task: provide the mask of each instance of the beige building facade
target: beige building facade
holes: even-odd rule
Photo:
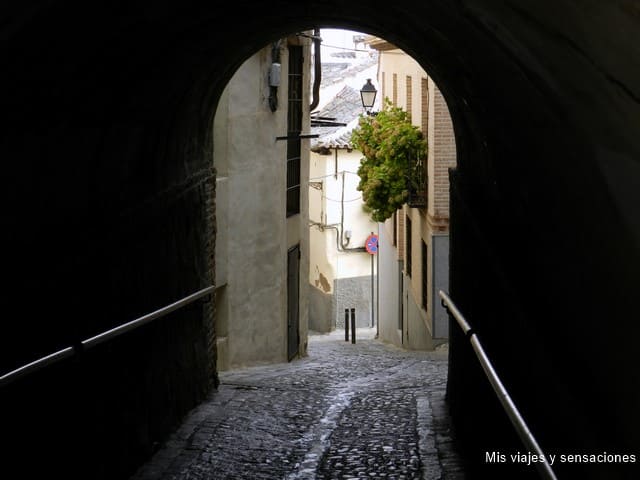
[[[244,62],[228,84],[219,102],[214,123],[214,162],[217,172],[216,304],[217,312],[216,326],[218,366],[220,370],[265,363],[283,362],[306,354],[308,327],[308,261],[309,251],[308,206],[308,190],[303,180],[308,178],[309,160],[309,140],[303,136],[309,131],[309,104],[310,40],[302,36],[292,36],[265,47]]]
[[[415,60],[392,44],[378,38],[369,37],[366,43],[379,51],[378,94],[409,113],[413,124],[419,127],[428,140],[428,155],[424,197],[413,203],[414,207],[406,204],[380,227],[379,335],[382,340],[411,349],[432,349],[448,340],[448,317],[441,305],[437,293],[440,288],[448,291],[449,169],[456,166],[456,152],[453,125],[443,96],[429,75]]]

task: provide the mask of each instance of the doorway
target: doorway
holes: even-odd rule
[[[288,250],[287,263],[287,338],[288,361],[291,361],[299,352],[299,342],[300,338],[299,327],[299,275],[300,253],[300,246],[296,245]]]

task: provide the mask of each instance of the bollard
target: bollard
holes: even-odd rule
[[[345,341],[349,342],[349,309],[345,309]]]
[[[354,344],[356,343],[356,335],[355,312],[355,308],[351,308],[351,331],[352,329],[351,338],[351,343]]]

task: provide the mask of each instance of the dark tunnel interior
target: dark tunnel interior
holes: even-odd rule
[[[215,233],[215,177],[211,127],[219,96],[236,69],[257,49],[284,35],[317,27],[343,27],[371,33],[393,42],[419,61],[436,81],[446,99],[455,126],[458,166],[451,176],[450,294],[474,325],[544,447],[562,451],[639,453],[640,437],[639,315],[636,308],[640,250],[640,6],[637,1],[461,1],[416,0],[232,2],[222,9],[213,2],[127,2],[40,1],[7,3],[0,8],[3,69],[0,92],[3,126],[0,137],[3,166],[3,325],[0,349],[2,373],[143,314],[211,284]],[[215,361],[214,301],[207,300],[175,313],[171,317],[3,388],[7,470],[16,461],[35,471],[62,472],[66,478],[125,479],[217,381]],[[452,324],[447,398],[469,461],[480,463],[485,451],[512,448],[516,440],[463,335]],[[633,478],[626,467],[590,465],[579,478]],[[43,449],[42,462],[29,462],[33,440]]]

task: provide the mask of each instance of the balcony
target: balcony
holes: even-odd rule
[[[407,201],[407,205],[412,208],[427,208],[427,191],[428,185],[426,164],[425,159],[419,157],[407,167],[406,183],[408,194]]]

